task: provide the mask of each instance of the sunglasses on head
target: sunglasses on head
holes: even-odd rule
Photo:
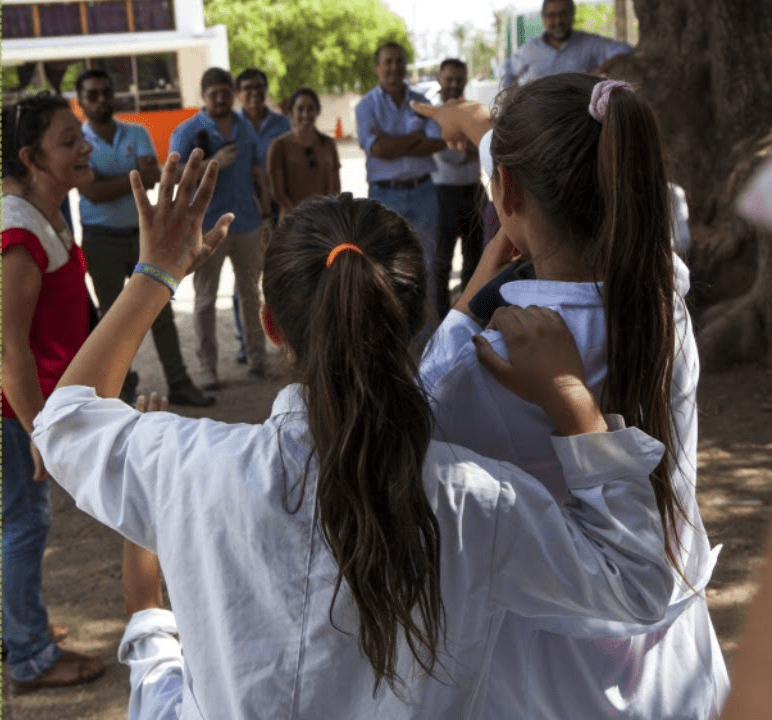
[[[89,89],[85,90],[83,94],[86,99],[91,102],[97,101],[100,96],[102,96],[106,99],[111,99],[113,96],[113,89],[110,87],[103,87],[105,88],[93,89]]]
[[[306,147],[302,150],[308,161],[309,170],[318,166],[318,162],[315,155],[314,151],[312,147]]]

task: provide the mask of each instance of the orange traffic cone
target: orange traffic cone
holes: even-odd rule
[[[343,131],[342,122],[340,117],[337,118],[335,133],[335,140],[341,140],[344,138]]]

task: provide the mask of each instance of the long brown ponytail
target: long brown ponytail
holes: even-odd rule
[[[427,276],[420,244],[403,219],[374,201],[342,198],[315,200],[300,205],[284,221],[267,248],[263,286],[266,299],[285,338],[297,357],[297,367],[306,386],[309,426],[320,470],[316,497],[320,529],[339,568],[329,617],[345,580],[358,612],[360,648],[375,670],[375,692],[384,679],[394,689],[400,680],[396,671],[398,646],[402,634],[421,669],[431,674],[444,624],[440,590],[440,530],[423,488],[422,466],[431,436],[432,416],[425,396],[416,382],[417,367],[411,343],[423,323]],[[356,245],[362,252],[344,251],[327,267],[329,252],[342,242]]]
[[[499,95],[493,120],[494,132],[491,147],[494,163],[503,165],[531,193],[554,232],[554,236],[569,247],[582,264],[582,270],[601,282],[607,332],[607,373],[601,402],[605,410],[621,414],[629,425],[635,425],[665,444],[665,456],[651,478],[665,533],[667,558],[679,573],[677,519],[683,513],[671,481],[677,439],[671,404],[671,389],[675,351],[674,304],[674,275],[670,234],[671,224],[663,148],[656,120],[649,106],[633,92],[618,88],[612,89],[603,122],[594,119],[588,111],[592,92],[599,78],[582,74],[564,74],[541,79]]]
[[[678,569],[677,516],[682,509],[670,481],[675,459],[674,444],[676,439],[670,398],[675,350],[674,303],[675,287],[671,239],[671,219],[663,148],[657,124],[651,109],[632,92],[616,89],[611,91],[600,137],[599,156],[599,178],[605,206],[604,222],[601,233],[603,251],[598,258],[602,279],[607,332],[608,373],[604,385],[604,404],[666,445],[667,451],[651,478],[666,534],[672,541],[666,544],[667,559]]]

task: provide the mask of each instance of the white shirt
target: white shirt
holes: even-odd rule
[[[184,685],[181,716],[187,720],[206,718],[333,718],[338,719],[479,718],[483,708],[490,658],[506,607],[528,617],[563,615],[657,622],[672,591],[672,576],[663,562],[662,530],[647,477],[661,457],[662,445],[634,428],[604,434],[552,439],[575,502],[560,508],[537,480],[514,467],[444,443],[431,442],[424,465],[424,484],[442,532],[441,590],[447,618],[447,643],[438,672],[442,683],[419,675],[405,646],[400,649],[398,671],[406,681],[403,701],[385,688],[373,699],[373,672],[357,647],[355,610],[344,587],[335,608],[335,623],[350,634],[334,629],[328,616],[336,567],[315,525],[316,464],[310,464],[305,497],[295,513],[286,512],[284,496],[292,506],[311,450],[300,385],[281,390],[264,425],[235,425],[159,412],[143,415],[117,400],[96,398],[93,389],[75,386],[56,390],[36,419],[33,437],[49,471],[87,513],[159,555],[184,649]]]
[[[678,434],[677,453],[679,468],[672,479],[688,521],[680,520],[681,564],[693,590],[677,577],[668,611],[658,626],[646,628],[633,624],[570,618],[546,624],[508,613],[493,658],[487,718],[529,720],[558,718],[706,720],[719,710],[728,689],[726,670],[702,593],[710,578],[717,554],[711,552],[696,502],[697,388],[699,365],[691,321],[681,299],[689,290],[688,268],[675,256],[677,296],[675,312],[677,348],[671,397]],[[428,345],[420,375],[433,399],[438,437],[499,459],[511,461],[539,478],[559,500],[567,497],[561,467],[550,443],[551,423],[541,409],[518,398],[498,384],[479,364],[470,337],[482,329],[468,316],[452,310]],[[595,284],[522,279],[501,286],[500,292],[509,305],[550,307],[561,315],[575,337],[584,365],[587,384],[599,398],[606,372],[606,333],[602,298]],[[502,357],[508,354],[500,333],[487,330],[483,333]]]

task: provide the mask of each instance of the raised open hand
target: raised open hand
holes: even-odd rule
[[[226,236],[228,228],[234,217],[231,213],[223,215],[206,235],[202,237],[202,224],[205,213],[211,200],[218,174],[218,164],[215,159],[209,163],[197,188],[197,178],[204,154],[200,149],[195,149],[187,162],[175,197],[174,193],[175,179],[179,158],[178,153],[171,153],[162,172],[158,193],[158,203],[154,206],[149,200],[138,171],[132,171],[130,175],[131,184],[139,215],[140,241],[140,262],[149,263],[169,273],[178,280],[201,265]]]

